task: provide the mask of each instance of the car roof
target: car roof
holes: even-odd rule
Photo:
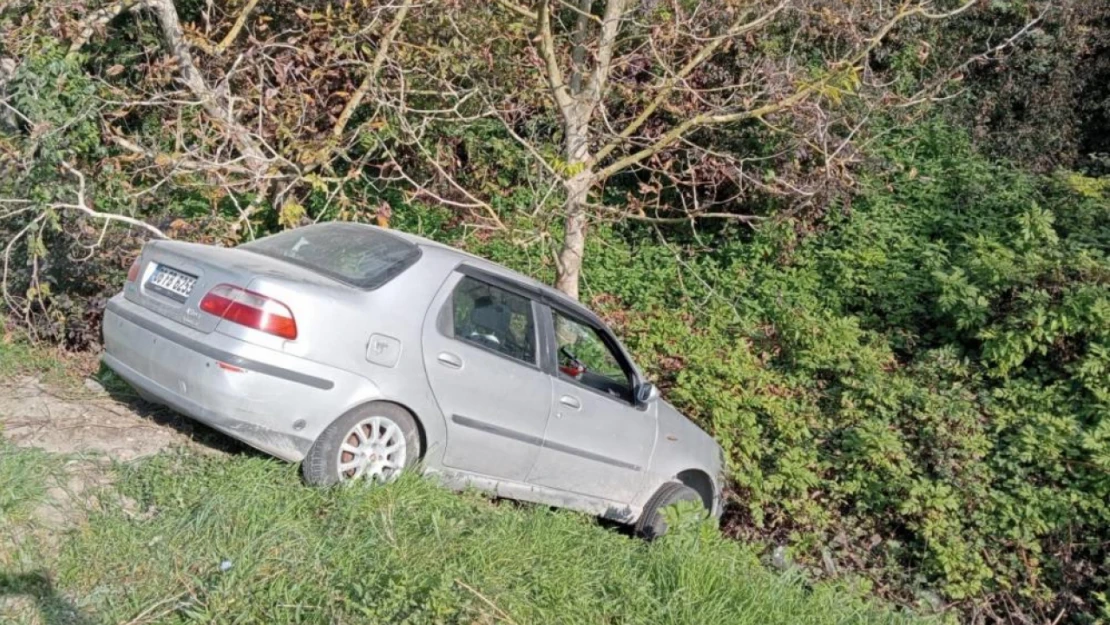
[[[457,258],[461,264],[467,265],[480,271],[511,282],[527,291],[531,291],[535,297],[558,305],[593,323],[604,326],[603,322],[593,311],[561,292],[535,279],[473,254],[421,236],[396,230],[384,230],[368,224],[365,226],[385,231],[410,241],[427,250],[432,250],[437,253]]]

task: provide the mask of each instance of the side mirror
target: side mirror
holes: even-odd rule
[[[659,394],[658,388],[653,384],[649,382],[642,382],[636,387],[635,398],[638,404],[646,404],[658,398]]]

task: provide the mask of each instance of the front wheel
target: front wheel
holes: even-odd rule
[[[418,463],[422,452],[418,426],[414,417],[406,410],[396,405],[387,403],[373,403],[353,409],[328,426],[317,439],[302,463],[302,473],[306,482],[312,485],[327,486],[339,483],[384,483],[395,480],[403,471]]]
[[[702,504],[701,496],[696,491],[682,483],[674,482],[668,482],[660,487],[645,506],[642,513],[635,526],[636,534],[648,540],[653,540],[666,534],[668,527],[662,511],[669,506],[684,501],[695,501]]]

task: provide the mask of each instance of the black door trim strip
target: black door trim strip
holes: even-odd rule
[[[545,442],[541,437],[506,428],[460,415],[454,413],[451,420],[458,425],[529,444],[599,462],[634,471],[641,471],[643,467],[589,451],[555,442]]]

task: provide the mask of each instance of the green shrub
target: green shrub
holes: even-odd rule
[[[1061,611],[1075,622],[1104,620],[1110,567],[1110,238],[1110,201],[1097,185],[1077,185],[1074,176],[1037,177],[978,157],[961,134],[938,125],[913,128],[914,137],[896,133],[874,156],[878,165],[850,210],[830,216],[821,232],[798,237],[802,223],[767,224],[755,235],[724,227],[696,238],[680,229],[660,233],[633,225],[597,227],[588,252],[583,295],[613,323],[672,402],[712,432],[728,452],[734,489],[726,531],[788,550],[817,574],[843,569],[863,571],[906,600],[925,600],[933,590],[972,611],[1053,620]],[[533,274],[551,273],[545,249],[463,237],[470,249]]]

